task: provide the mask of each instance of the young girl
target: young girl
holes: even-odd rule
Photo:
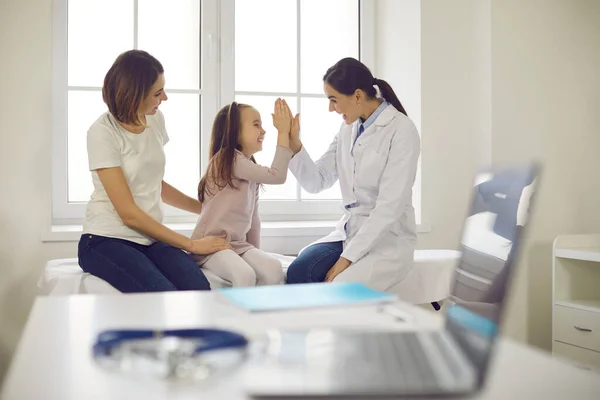
[[[257,165],[253,155],[261,150],[265,133],[259,112],[251,106],[236,103],[223,107],[216,116],[213,126],[210,149],[211,159],[205,175],[200,182],[198,190],[199,200],[203,206],[197,225],[192,235],[192,239],[199,239],[209,236],[223,237],[232,246],[231,250],[223,250],[211,255],[194,256],[196,262],[225,280],[230,282],[233,287],[278,284],[284,283],[284,276],[280,262],[266,253],[260,250],[260,223],[258,207],[259,191],[261,184],[282,184],[286,181],[288,165],[292,155],[289,145],[289,137],[292,121],[289,109],[283,100],[279,99],[274,104],[273,123],[278,132],[277,148],[271,168]]]

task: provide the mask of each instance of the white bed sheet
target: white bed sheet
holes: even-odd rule
[[[415,265],[405,280],[389,289],[388,292],[397,293],[400,299],[415,304],[423,304],[444,299],[449,293],[457,260],[460,256],[460,252],[449,250],[417,250],[415,254]],[[79,266],[76,258],[50,260],[47,264],[44,271],[38,282],[39,295],[60,296],[78,294],[116,294],[121,293],[105,281],[88,273],[83,272]],[[230,284],[209,271],[203,270],[213,289],[229,287]],[[295,257],[272,254],[281,261],[285,272]]]

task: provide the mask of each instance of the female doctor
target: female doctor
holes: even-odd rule
[[[344,122],[325,154],[315,162],[311,158],[303,146],[299,136],[299,116],[294,119],[290,143],[294,155],[289,167],[303,188],[310,193],[318,193],[330,187],[339,179],[342,196],[343,215],[333,232],[304,249],[287,270],[287,283],[336,282],[361,282],[375,289],[384,291],[404,279],[412,267],[416,235],[415,213],[412,203],[412,192],[420,151],[420,136],[388,82],[374,77],[365,65],[353,58],[344,58],[328,69],[324,77],[324,90],[329,100],[329,110],[341,114]],[[376,86],[382,96],[377,96]]]

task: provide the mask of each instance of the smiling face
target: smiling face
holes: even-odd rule
[[[358,90],[352,95],[345,95],[339,92],[326,82],[324,84],[324,91],[329,100],[329,111],[332,112],[334,111],[341,115],[346,124],[350,125],[360,117],[362,110],[360,106],[359,106],[362,95],[363,97],[362,91]]]
[[[157,79],[152,86],[149,93],[140,105],[139,110],[139,115],[153,115],[157,113],[158,108],[162,101],[166,101],[168,98],[164,89],[165,81],[164,74],[159,74]]]
[[[239,143],[242,149],[242,151],[246,156],[250,156],[262,150],[262,145],[266,131],[262,127],[262,122],[260,114],[254,107],[243,107],[240,111],[240,130]]]

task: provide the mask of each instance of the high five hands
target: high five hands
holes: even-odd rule
[[[289,133],[290,143],[290,148],[295,154],[299,152],[302,148],[302,144],[300,138],[300,114],[293,115],[290,108],[285,100],[282,100],[281,99],[284,111],[287,115],[291,122],[291,125]]]

